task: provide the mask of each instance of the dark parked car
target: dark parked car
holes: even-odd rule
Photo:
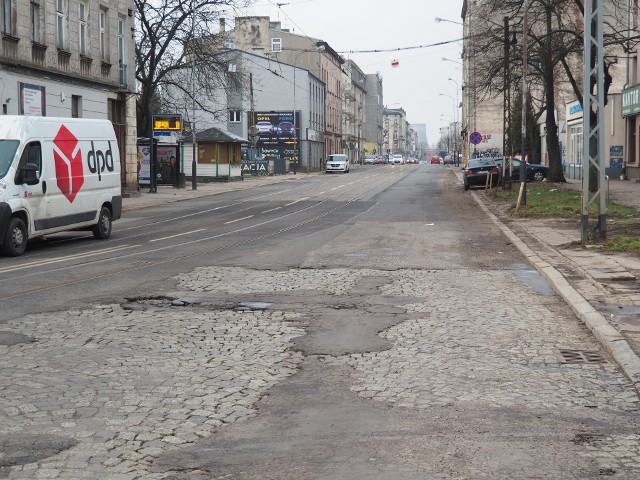
[[[537,181],[541,181],[548,178],[549,172],[548,167],[542,165],[526,163],[527,182]],[[513,167],[511,179],[514,181],[519,181],[519,178],[521,162],[519,159],[507,159],[507,162],[505,166],[505,175],[508,179],[509,171],[509,162]],[[502,172],[503,158],[498,158],[494,159]]]
[[[282,121],[284,122],[280,122],[276,128],[276,131],[277,135],[282,136],[293,136],[294,134],[294,126],[292,122],[286,121]]]
[[[490,185],[497,186],[500,178],[500,170],[494,159],[490,158],[478,158],[474,159],[470,159],[463,171],[464,189],[467,190],[473,186],[485,186],[487,183],[487,176],[491,174]]]

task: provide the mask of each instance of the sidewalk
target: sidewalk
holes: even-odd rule
[[[500,219],[490,212],[479,195],[474,195],[479,204],[540,274],[544,276],[554,289],[567,303],[616,361],[640,394],[640,258],[622,254],[616,255],[605,254],[593,249],[581,247],[581,227],[560,220],[510,219]],[[612,180],[609,184],[609,201],[635,208],[640,210],[640,182]],[[582,187],[581,181],[570,181],[562,187],[580,191]]]
[[[526,258],[547,280],[613,357],[640,393],[640,259],[624,255],[606,255],[592,249],[580,249],[581,232],[579,228],[561,221],[551,221],[500,219],[490,212],[478,193],[471,193],[482,208]],[[188,184],[183,190],[168,186],[158,186],[158,193],[148,193],[148,188],[142,189],[137,197],[123,199],[123,211],[161,205],[165,203],[247,189],[257,186],[302,180],[322,173],[314,172],[272,176],[247,177],[243,180],[224,183],[198,183],[196,191]],[[612,180],[609,184],[609,201],[640,209],[640,182]],[[580,181],[569,181],[564,187],[581,191],[582,186]]]

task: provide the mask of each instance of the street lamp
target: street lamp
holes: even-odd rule
[[[454,112],[454,123],[458,123],[459,121],[458,111],[459,107],[459,99],[458,95],[459,85],[457,81],[451,78],[447,78],[456,84],[456,102]],[[455,156],[454,163],[457,167],[458,163],[458,149],[457,128],[454,128],[454,135],[455,133],[454,142],[454,152]]]
[[[459,22],[451,20],[438,17],[434,17],[436,18],[434,20],[438,23],[444,22],[451,23],[459,25],[465,25],[461,22]]]
[[[463,63],[458,61],[454,60],[444,57],[442,57],[442,61],[445,61],[455,63],[461,66],[463,66]]]

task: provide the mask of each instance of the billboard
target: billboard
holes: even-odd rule
[[[264,156],[268,158],[284,159],[289,160],[290,163],[299,161],[300,143],[299,112],[287,111],[285,112],[255,112],[252,121],[252,125],[255,129],[256,147],[261,148]]]

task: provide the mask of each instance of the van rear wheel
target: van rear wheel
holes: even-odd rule
[[[92,229],[93,234],[96,239],[105,239],[109,238],[111,232],[112,226],[112,219],[111,212],[108,208],[103,206],[101,210],[99,215],[97,224]]]
[[[18,217],[11,217],[8,223],[4,241],[2,245],[2,253],[7,256],[12,256],[16,257],[21,255],[25,252],[27,244],[27,229],[22,219]]]

